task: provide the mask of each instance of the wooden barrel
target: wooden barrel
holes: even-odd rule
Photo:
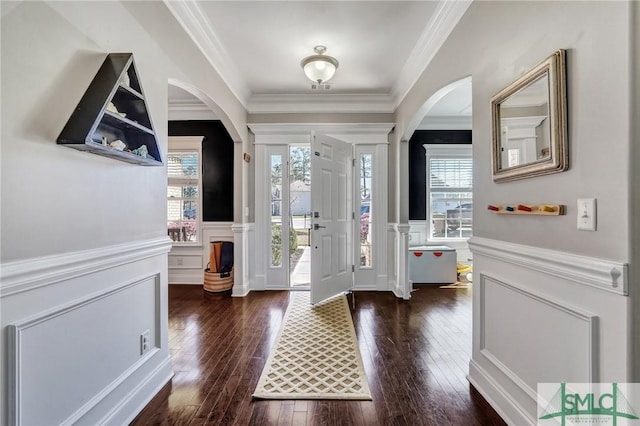
[[[225,277],[221,277],[222,273],[218,272],[211,272],[208,268],[204,272],[204,290],[210,292],[222,292],[227,291],[232,289],[234,281],[233,269],[231,270],[230,275]]]

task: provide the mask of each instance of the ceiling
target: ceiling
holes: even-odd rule
[[[466,10],[471,1],[225,1],[165,0],[165,4],[249,112],[393,112],[421,74]],[[312,54],[315,45],[326,45],[328,54],[341,62],[335,75],[329,82],[330,90],[314,91],[300,66],[301,59]],[[441,114],[470,109],[470,95],[466,106],[460,106],[460,92],[452,106],[437,105]],[[189,95],[179,89],[170,89],[168,100],[183,104],[189,101]]]
[[[313,47],[317,45],[327,46],[327,54],[335,57],[340,63],[338,71],[330,81],[332,93],[390,93],[397,77],[421,34],[424,24],[432,15],[437,3],[424,1],[404,2],[346,2],[335,1],[295,2],[238,2],[217,1],[199,3],[202,10],[216,32],[230,59],[237,67],[252,94],[294,94],[311,93],[311,81],[303,74],[300,64],[302,58],[314,54]]]

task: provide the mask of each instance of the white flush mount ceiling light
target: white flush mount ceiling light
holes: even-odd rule
[[[334,74],[339,64],[335,58],[324,54],[326,51],[326,47],[321,45],[313,47],[316,54],[305,58],[301,61],[301,65],[307,77],[311,80],[319,84],[328,81]]]

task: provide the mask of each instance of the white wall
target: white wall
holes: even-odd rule
[[[629,46],[629,4],[623,2],[479,2],[473,4],[423,75],[397,110],[397,134],[403,134],[418,108],[439,88],[451,82],[469,75],[473,78],[473,106],[474,160],[488,167],[476,167],[474,193],[478,200],[496,203],[524,198],[531,202],[554,202],[568,205],[568,214],[551,222],[545,218],[536,218],[514,231],[520,218],[505,218],[481,209],[474,210],[474,228],[480,225],[481,236],[615,259],[628,257],[628,246],[619,242],[625,240],[629,231],[629,189],[627,156],[630,144],[629,133],[630,71]],[[565,173],[501,184],[492,183],[490,164],[490,97],[558,48],[567,48],[570,158],[572,167]],[[578,197],[598,197],[598,233],[578,232],[575,228],[575,201]],[[569,15],[578,17],[569,25],[564,18]],[[604,151],[611,161],[601,162]],[[608,16],[607,22],[602,22],[602,16]]]
[[[566,204],[568,214],[558,217],[521,217],[496,215],[481,208],[474,209],[474,236],[470,244],[474,254],[474,349],[469,378],[511,424],[534,423],[536,382],[572,380],[629,381],[638,357],[630,348],[631,300],[612,284],[611,268],[622,269],[631,261],[631,229],[630,180],[631,125],[631,44],[637,56],[637,41],[631,36],[631,5],[627,2],[474,2],[398,109],[395,146],[410,135],[421,118],[416,114],[433,93],[451,82],[470,75],[473,79],[474,206],[511,202]],[[568,119],[571,169],[564,173],[500,184],[493,183],[491,175],[491,121],[489,103],[490,97],[560,47],[567,50]],[[598,231],[594,232],[576,231],[576,198],[593,197],[598,199]],[[572,345],[543,345],[542,334],[548,342],[560,342],[566,333],[572,335]],[[403,191],[402,174],[395,179],[396,190]],[[637,282],[630,282],[631,292],[637,291]],[[407,222],[407,217],[402,214],[399,222]],[[583,361],[585,352],[592,358]]]
[[[630,133],[637,142],[640,138],[640,3],[634,2],[632,6],[632,13],[631,18],[632,26],[630,50],[634,58],[631,73],[633,84],[631,108],[632,113]],[[633,353],[640,354],[640,309],[636,308],[640,305],[640,287],[636,284],[629,290],[632,298],[632,306],[637,307],[633,310],[631,319],[633,342]],[[640,254],[640,214],[631,214],[632,237],[630,258],[633,264],[637,264]],[[640,163],[640,144],[632,143],[628,162],[630,166],[630,182],[640,182],[640,168],[635,166]],[[640,185],[631,185],[631,212],[640,212]],[[633,366],[633,382],[640,382],[640,363],[636,362]],[[632,267],[631,281],[638,283],[637,267]]]
[[[166,168],[138,166],[57,145],[55,140],[108,52],[133,52],[163,157],[167,150],[167,86],[170,76],[198,87],[226,110],[225,119],[239,142],[246,136],[246,112],[183,34],[162,2],[33,2],[1,3],[2,59],[1,260],[2,346],[0,362],[3,381],[0,402],[0,423],[19,422],[39,424],[68,422],[126,424],[170,377],[171,369],[167,340],[167,253],[170,247],[166,232]],[[140,355],[140,333],[150,331],[151,349]],[[154,30],[174,34],[156,39]],[[37,367],[47,368],[34,375]]]

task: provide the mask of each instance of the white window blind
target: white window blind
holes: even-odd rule
[[[460,189],[471,189],[473,177],[472,174],[472,158],[458,158],[452,157],[448,158],[430,158],[429,166],[430,172],[430,188],[447,191],[457,191]]]
[[[178,152],[176,151],[170,151],[167,158],[168,178],[198,179],[199,175],[199,168],[198,153],[193,151]]]
[[[425,145],[427,152],[427,210],[427,215],[430,223],[428,239],[432,240],[469,238],[472,234],[473,164],[470,145],[460,146]]]
[[[167,158],[168,180],[167,203],[168,234],[174,242],[193,243],[198,242],[198,235],[200,216],[199,206],[200,170],[200,162],[198,150],[183,150],[181,151],[169,151]]]

